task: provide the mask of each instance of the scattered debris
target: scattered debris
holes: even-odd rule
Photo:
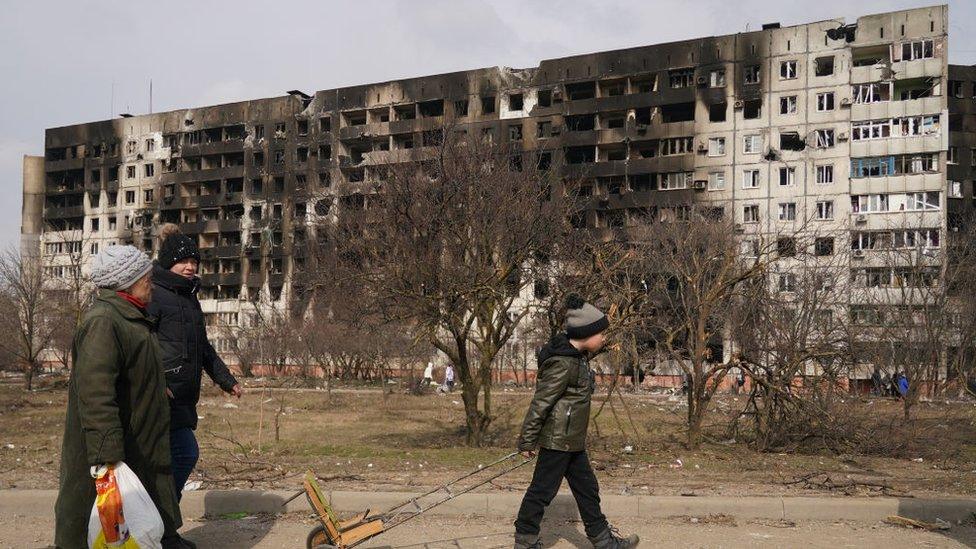
[[[890,524],[913,528],[917,528],[927,530],[948,530],[951,528],[951,524],[937,517],[936,522],[928,522],[909,518],[897,515],[890,515],[884,521]]]
[[[199,490],[202,486],[202,481],[189,481],[184,484],[182,491],[186,492],[187,491],[194,491]]]

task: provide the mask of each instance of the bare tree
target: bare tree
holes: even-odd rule
[[[338,202],[334,225],[327,240],[338,267],[322,273],[321,278],[349,275],[361,289],[362,303],[370,316],[408,326],[416,340],[428,342],[453,364],[460,383],[465,408],[468,445],[481,445],[492,420],[491,375],[495,359],[529,311],[525,296],[534,281],[539,260],[557,249],[568,228],[570,203],[557,197],[561,184],[547,158],[475,138],[465,137],[450,129],[430,139],[440,142],[429,157],[380,170],[367,167],[371,176],[371,190],[347,189]]]
[[[908,391],[902,396],[904,419],[912,419],[914,407],[923,395],[932,396],[943,391],[947,384],[971,357],[974,342],[973,307],[970,303],[976,266],[976,246],[966,233],[950,232],[950,239],[944,239],[940,228],[919,223],[924,217],[906,215],[902,222],[887,229],[856,236],[870,246],[869,254],[852,272],[852,278],[859,290],[856,304],[852,305],[854,317],[858,322],[857,343],[863,357],[888,370],[891,375],[904,375],[908,381]]]
[[[750,420],[752,442],[760,451],[778,448],[821,429],[815,434],[822,437],[829,435],[823,428],[831,419],[831,410],[842,378],[846,379],[848,351],[847,298],[849,290],[845,273],[849,258],[846,231],[819,233],[811,231],[798,240],[796,255],[779,262],[770,262],[767,276],[754,278],[740,294],[742,300],[733,315],[731,336],[735,342],[734,365],[747,372],[753,383],[742,416]],[[794,384],[799,378],[808,382],[798,391]]]
[[[0,316],[0,333],[14,336],[0,338],[0,348],[10,356],[14,357],[20,365],[25,377],[25,388],[32,391],[34,375],[40,370],[42,354],[49,345],[58,324],[53,321],[58,315],[57,303],[49,297],[49,284],[53,278],[50,272],[45,270],[38,255],[22,254],[11,248],[0,254],[0,292],[13,307],[15,314]]]
[[[746,285],[764,277],[766,269],[765,257],[772,257],[772,253],[761,253],[751,260],[743,260],[740,252],[741,244],[731,220],[724,216],[718,218],[710,209],[679,206],[660,221],[643,224],[636,231],[635,248],[643,264],[647,291],[652,299],[647,314],[647,326],[656,352],[665,357],[684,372],[688,381],[687,446],[697,449],[702,439],[702,426],[708,404],[731,365],[715,354],[726,337],[728,326]],[[793,245],[783,240],[776,242],[784,247],[780,254]]]

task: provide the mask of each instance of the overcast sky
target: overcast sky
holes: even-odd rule
[[[852,22],[860,15],[935,4],[925,0],[696,0],[502,1],[460,0],[254,1],[250,0],[145,2],[137,0],[100,1],[6,0],[0,26],[0,198],[0,246],[17,242],[19,235],[23,154],[43,154],[43,129],[110,118],[114,83],[114,112],[147,113],[149,80],[153,81],[153,109],[159,111],[280,95],[288,89],[315,90],[490,66],[530,67],[547,58],[753,30],[768,22],[781,22],[784,26],[840,17]],[[950,0],[950,63],[976,64],[976,0]]]

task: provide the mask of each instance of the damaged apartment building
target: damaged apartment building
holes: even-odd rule
[[[159,224],[172,221],[198,240],[201,250],[202,305],[216,326],[240,326],[242,302],[284,307],[295,293],[290,280],[305,262],[303,244],[317,216],[327,215],[337,200],[369,207],[366,189],[392,163],[422,159],[447,125],[534,151],[543,149],[562,156],[559,166],[590,202],[580,225],[607,230],[629,226],[648,215],[681,217],[690,203],[705,202],[734,219],[747,255],[754,240],[773,237],[807,219],[851,233],[851,238],[818,242],[817,255],[852,250],[850,263],[870,256],[870,234],[909,217],[925,246],[939,247],[954,212],[973,210],[973,165],[976,161],[976,70],[948,65],[948,6],[937,6],[860,17],[856,22],[829,20],[786,27],[773,23],[754,31],[547,60],[530,69],[490,68],[306,93],[294,90],[281,97],[114,119],[46,130],[44,156],[25,158],[23,246],[43,253],[54,274],[65,274],[71,252],[86,258],[108,244],[129,242],[151,252]]]

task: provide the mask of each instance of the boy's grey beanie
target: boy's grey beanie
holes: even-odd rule
[[[96,287],[114,290],[123,290],[130,287],[152,269],[152,264],[147,255],[131,245],[116,245],[106,247],[93,258],[91,269],[91,278]]]
[[[569,338],[578,340],[585,339],[604,331],[609,327],[609,321],[605,314],[594,306],[575,295],[571,295],[566,299],[567,311],[565,325],[566,334]]]

